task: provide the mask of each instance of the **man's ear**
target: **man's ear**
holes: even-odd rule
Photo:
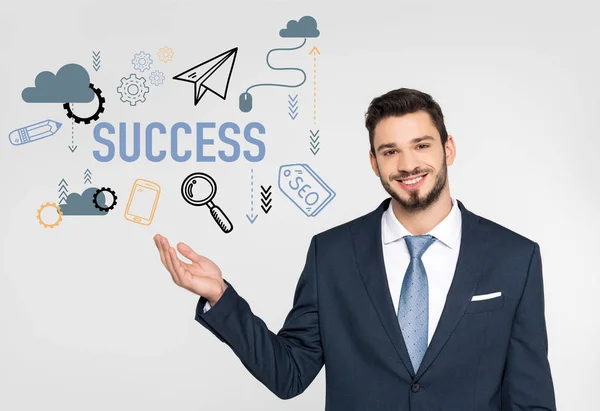
[[[371,165],[372,168],[377,177],[380,177],[379,171],[377,165],[377,161],[375,156],[371,150],[369,150],[369,157]]]
[[[446,161],[447,165],[452,165],[455,159],[456,155],[456,149],[455,142],[452,136],[450,135],[449,134],[445,145],[446,157]]]

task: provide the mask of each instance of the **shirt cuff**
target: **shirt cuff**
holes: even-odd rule
[[[206,301],[204,306],[203,309],[203,313],[207,312],[211,307],[211,306],[208,301]]]

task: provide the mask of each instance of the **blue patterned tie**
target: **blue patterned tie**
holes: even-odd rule
[[[403,280],[398,309],[398,320],[415,373],[417,372],[428,346],[428,326],[429,296],[427,275],[421,257],[428,248],[437,239],[431,235],[404,236],[409,251],[411,259]]]

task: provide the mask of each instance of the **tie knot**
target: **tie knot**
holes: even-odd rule
[[[413,236],[409,235],[404,237],[411,259],[415,258],[420,259],[425,252],[429,247],[437,239],[431,235],[419,235]]]

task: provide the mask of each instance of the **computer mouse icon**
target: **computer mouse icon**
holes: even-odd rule
[[[239,99],[239,107],[242,112],[247,112],[251,111],[252,107],[252,96],[250,93],[244,92],[240,94]]]

